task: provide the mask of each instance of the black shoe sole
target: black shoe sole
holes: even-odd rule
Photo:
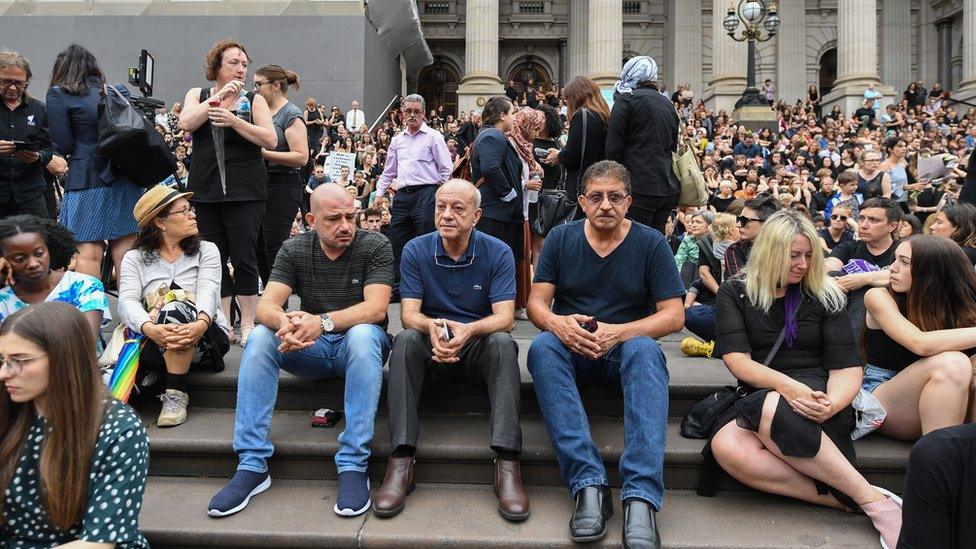
[[[507,513],[499,507],[498,510],[499,514],[505,519],[511,522],[522,522],[528,519],[530,515],[530,511],[522,514],[515,514]]]
[[[399,506],[393,509],[387,510],[378,509],[374,502],[372,510],[373,515],[379,518],[390,518],[396,516],[405,508],[406,498],[408,496],[415,490],[415,484],[413,484],[408,487],[403,503]]]
[[[602,531],[596,535],[584,536],[573,536],[571,533],[571,540],[576,543],[589,543],[601,540],[606,536],[608,529],[608,521],[604,523],[604,527]]]

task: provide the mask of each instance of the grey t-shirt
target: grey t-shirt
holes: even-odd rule
[[[393,256],[391,244],[384,235],[357,229],[352,243],[341,256],[334,261],[330,260],[322,249],[316,231],[309,231],[288,240],[283,244],[276,258],[270,280],[288,285],[300,299],[302,310],[314,314],[320,314],[345,309],[364,301],[363,287],[372,284],[393,285]],[[385,318],[380,325],[385,327],[388,322]]]
[[[302,111],[297,106],[290,102],[286,102],[277,112],[273,114],[273,123],[276,134],[277,134],[278,144],[275,150],[277,152],[290,152],[285,136],[285,130],[297,119],[301,119],[303,115]],[[295,168],[280,165],[273,162],[268,162],[269,167],[281,170],[291,170]]]

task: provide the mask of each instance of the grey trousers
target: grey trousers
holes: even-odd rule
[[[433,361],[430,341],[427,335],[414,330],[406,330],[396,335],[389,358],[388,397],[391,449],[406,445],[416,448],[419,437],[419,423],[417,407],[425,376],[428,371],[436,384],[462,380],[487,385],[491,409],[491,448],[521,451],[522,436],[520,424],[520,379],[517,342],[507,333],[494,333],[484,338],[471,341],[461,350],[459,362],[448,364]]]

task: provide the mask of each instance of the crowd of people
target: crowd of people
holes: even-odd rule
[[[514,321],[529,320],[542,331],[528,348],[528,367],[561,473],[575,505],[568,529],[574,542],[602,540],[613,508],[609,478],[589,431],[579,387],[602,383],[622,390],[625,439],[620,465],[624,546],[659,548],[669,375],[658,339],[686,328],[695,335],[680,343],[686,355],[720,357],[739,383],[735,401],[708,432],[698,492],[710,496],[722,471],[758,490],[868,515],[886,547],[927,547],[936,529],[950,547],[976,543],[967,515],[975,509],[972,463],[976,335],[976,108],[961,114],[937,84],[929,93],[917,82],[881,114],[878,90],[866,88],[864,106],[850,116],[836,109],[824,116],[816,87],[795,104],[777,101],[770,80],[762,88],[778,118],[777,127],[748,130],[723,111],[712,112],[684,85],[669,96],[659,85],[655,60],[641,55],[625,63],[610,106],[593,80],[578,75],[561,88],[509,82],[503,94],[456,118],[417,94],[402,97],[376,122],[354,100],[347,112],[307,99],[303,110],[288,99],[301,86],[298,73],[272,63],[251,71],[245,45],[224,39],[205,55],[204,83],[152,120],[177,159],[177,173],[147,190],[134,183],[97,150],[99,96],[110,84],[91,52],[74,44],[57,55],[45,104],[27,94],[32,69],[19,53],[0,51],[0,174],[0,265],[5,285],[0,292],[0,479],[4,538],[35,545],[79,540],[147,547],[136,525],[147,473],[148,443],[139,417],[105,391],[98,364],[116,347],[102,337],[112,320],[107,293],[117,291],[120,327],[145,340],[137,386],[163,401],[156,425],[173,428],[187,421],[190,369],[220,370],[231,342],[243,345],[234,431],[238,468],[206,508],[212,518],[238,513],[271,485],[269,432],[281,369],[304,378],[344,378],[345,428],[339,435],[337,515],[395,517],[412,491],[420,427],[417,406],[424,379],[484,384],[488,388],[498,513],[509,522],[525,521],[532,511],[521,478],[520,379]],[[899,440],[921,439],[909,463],[904,499],[869,483],[856,467],[856,439],[870,431]],[[386,363],[391,453],[382,485],[371,491],[367,471]],[[673,152],[690,148],[706,182],[706,202],[680,205],[681,185],[672,168]],[[403,331],[393,339],[386,332],[390,302],[399,302]],[[558,220],[539,193],[555,193],[565,207]]]

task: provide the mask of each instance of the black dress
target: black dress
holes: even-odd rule
[[[312,122],[323,119],[322,113],[317,109],[307,110],[305,112],[309,124],[306,124],[309,144],[309,150],[317,152],[321,146],[320,142],[324,132],[324,126],[315,124],[312,124]]]
[[[796,313],[797,331],[791,348],[785,341],[771,362],[769,367],[805,384],[813,390],[826,392],[830,370],[862,366],[847,311],[830,313],[818,300],[801,293],[801,302]],[[716,302],[716,356],[737,352],[750,353],[755,361],[762,362],[770,352],[783,327],[785,315],[785,298],[776,299],[767,314],[748,302],[743,281],[736,279],[724,282],[719,290]],[[822,433],[826,434],[850,462],[854,463],[856,456],[850,435],[853,419],[852,408],[848,405],[822,424],[799,416],[782,397],[778,403],[771,426],[771,438],[786,457],[810,458],[819,453]],[[724,418],[717,422],[711,437],[733,419],[739,427],[758,432],[764,401],[770,389],[754,389],[740,382],[740,386],[747,388],[748,395],[737,402]],[[714,491],[716,476],[705,469],[715,465],[708,442],[703,453],[705,459],[699,489],[700,493]],[[849,497],[833,488],[814,480],[819,494],[831,493],[840,501],[853,509],[859,509]]]

